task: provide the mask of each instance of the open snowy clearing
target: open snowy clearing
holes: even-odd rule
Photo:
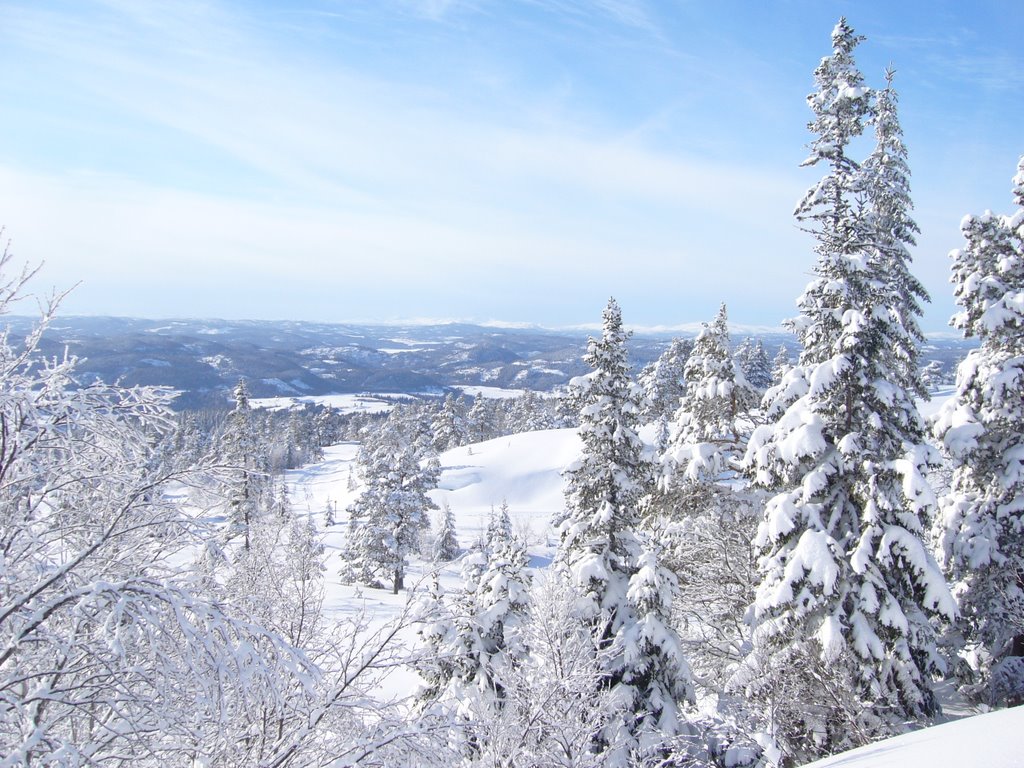
[[[514,529],[528,541],[532,565],[541,567],[549,563],[555,545],[549,529],[552,515],[563,508],[561,470],[578,456],[581,444],[575,430],[564,429],[524,433],[450,450],[439,457],[442,467],[439,488],[429,494],[439,506],[446,502],[454,513],[460,549],[466,550],[483,535],[492,508],[507,502]],[[341,584],[338,579],[348,519],[347,508],[361,492],[351,480],[359,445],[351,442],[325,448],[324,460],[287,473],[289,493],[296,512],[311,514],[324,535],[326,558],[324,611],[330,616],[351,618],[363,613],[374,627],[398,619],[416,593],[425,591],[435,571],[444,590],[456,590],[461,584],[459,562],[436,564],[416,557],[411,560],[407,578],[408,590],[397,595],[386,589],[362,588]],[[420,683],[418,676],[409,669],[396,669],[378,691],[382,698],[397,701],[415,692]],[[335,526],[325,526],[325,513],[329,501],[335,509]],[[400,636],[402,641],[411,645],[417,641],[412,627]]]
[[[442,469],[438,488],[429,495],[439,506],[447,502],[454,513],[460,546],[465,550],[479,537],[486,526],[491,509],[507,502],[514,527],[527,538],[532,555],[548,555],[552,544],[548,529],[551,517],[564,508],[561,471],[579,455],[581,443],[574,429],[560,429],[523,433],[452,449],[439,456]],[[342,544],[346,509],[359,494],[353,474],[358,447],[357,443],[343,443],[326,448],[323,461],[288,472],[289,493],[296,509],[313,514],[319,527],[325,528],[324,514],[329,500],[335,508],[336,525],[326,530],[326,545],[335,552]],[[329,574],[334,563],[328,562]]]
[[[496,399],[511,399],[521,396],[525,390],[521,389],[514,389],[491,386],[473,385],[460,385],[455,387],[464,394],[474,398],[481,396],[485,398]],[[546,393],[536,393],[544,397]]]

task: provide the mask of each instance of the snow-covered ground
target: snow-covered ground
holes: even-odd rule
[[[918,402],[919,409],[925,418],[929,419],[939,412],[942,407],[950,398],[955,392],[955,387],[951,385],[938,388],[931,391],[929,400]]]
[[[579,455],[580,441],[574,429],[559,429],[513,435],[450,450],[440,456],[442,470],[438,489],[429,494],[439,506],[447,502],[454,514],[460,547],[466,550],[483,535],[491,509],[507,502],[514,529],[527,538],[532,565],[540,568],[549,562],[554,550],[554,537],[550,527],[551,517],[564,508],[561,471]],[[980,766],[987,768],[1024,768],[1024,708],[966,718],[971,709],[947,691],[939,691],[946,714],[952,722],[867,746],[811,764],[816,768],[934,768]],[[290,495],[295,511],[310,513],[325,533],[327,560],[325,609],[336,617],[366,611],[380,624],[399,615],[409,600],[408,594],[392,595],[389,590],[362,589],[340,584],[338,577],[348,506],[359,492],[352,476],[358,444],[345,443],[327,448],[323,461],[287,473]],[[425,587],[429,575],[436,570],[444,589],[456,589],[460,583],[458,562],[439,567],[428,561],[413,559],[407,582],[413,589]],[[418,686],[418,678],[409,670],[398,670],[390,677],[381,693],[388,698],[406,696]],[[326,527],[324,515],[329,500],[335,508],[336,525]],[[936,409],[949,394],[937,393],[932,402]],[[407,641],[415,641],[410,631]]]
[[[438,488],[429,495],[439,506],[447,502],[455,517],[460,546],[468,549],[486,527],[491,508],[507,503],[514,528],[527,538],[532,555],[543,557],[550,554],[549,520],[564,506],[561,471],[576,458],[580,450],[579,438],[572,428],[531,432],[498,438],[445,452],[439,457],[442,469]],[[347,507],[357,497],[353,473],[358,444],[343,443],[326,448],[323,461],[288,472],[290,498],[298,511],[312,513],[319,526],[324,527],[324,515],[329,500],[335,508],[337,524],[326,531],[326,545],[335,554],[342,542]],[[328,562],[329,574],[336,563]]]
[[[439,506],[447,502],[454,514],[460,547],[467,550],[484,532],[491,509],[507,502],[514,529],[528,540],[532,565],[541,566],[548,564],[555,545],[548,528],[552,515],[563,507],[561,470],[577,456],[581,446],[574,430],[564,429],[514,435],[454,449],[439,456],[442,470],[438,489],[429,494]],[[326,556],[325,612],[337,617],[366,613],[377,626],[399,617],[410,599],[410,593],[394,595],[388,590],[353,587],[339,583],[340,560],[348,516],[346,510],[360,491],[351,480],[359,444],[348,442],[326,448],[322,461],[288,472],[289,495],[295,512],[311,514],[324,533]],[[430,574],[436,570],[443,589],[453,590],[461,584],[458,562],[438,566],[426,560],[413,558],[406,579],[411,592],[426,588]],[[419,678],[408,669],[395,669],[378,692],[385,699],[403,699],[419,686]],[[334,526],[325,526],[325,514],[329,500],[336,510]],[[401,638],[410,644],[416,640],[411,629]]]
[[[523,389],[513,389],[490,386],[470,385],[458,385],[456,389],[474,398],[481,396],[485,398],[496,399],[509,399],[518,397],[522,395],[524,391]]]
[[[331,407],[343,413],[363,412],[368,413],[376,413],[390,411],[394,406],[393,401],[382,399],[371,394],[337,394],[333,395],[287,396],[264,398],[250,398],[250,407],[271,410],[279,410],[302,406],[306,404],[316,404]]]
[[[965,718],[882,741],[808,764],[805,768],[1022,768],[1024,764],[1024,706]]]

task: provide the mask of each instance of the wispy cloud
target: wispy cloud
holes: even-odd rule
[[[579,307],[598,311],[609,290],[645,308],[641,323],[671,323],[711,316],[722,298],[737,306],[733,317],[774,323],[789,313],[811,260],[810,248],[790,222],[791,205],[809,181],[798,169],[805,74],[793,103],[791,160],[765,138],[784,111],[766,73],[773,55],[763,49],[712,57],[701,51],[682,53],[664,23],[665,6],[643,2],[554,0],[516,18],[520,37],[503,39],[498,6],[465,2],[350,3],[241,9],[214,1],[171,3],[105,0],[74,14],[26,3],[9,8],[4,33],[21,66],[12,68],[41,102],[16,104],[28,123],[38,112],[63,128],[52,147],[40,142],[36,156],[62,155],[62,162],[39,163],[0,152],[1,203],[24,256],[46,256],[64,284],[86,277],[85,293],[152,277],[193,300],[224,301],[214,289],[187,287],[189,273],[223,289],[242,272],[264,287],[236,298],[237,313],[253,315],[272,287],[291,286],[301,317],[437,316],[428,299],[470,309],[452,314],[516,320],[562,311],[549,324],[587,317]],[[586,77],[613,77],[616,88],[605,93]],[[96,144],[80,137],[86,130],[119,138]],[[554,66],[541,72],[531,69],[535,53]],[[680,75],[657,72],[652,63],[681,67]],[[374,50],[385,39],[401,57]],[[651,82],[651,99],[631,98]],[[490,50],[494,40],[507,47],[499,57]],[[313,286],[302,285],[301,274],[317,276]],[[589,71],[572,57],[591,56]],[[418,72],[408,61],[423,62],[430,72]],[[381,309],[396,300],[402,310]]]

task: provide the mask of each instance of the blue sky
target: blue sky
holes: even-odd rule
[[[709,319],[723,300],[736,324],[775,326],[791,315],[814,259],[812,240],[795,227],[791,208],[820,171],[799,168],[808,141],[806,96],[840,14],[865,38],[857,60],[870,85],[881,85],[886,65],[894,65],[921,234],[913,267],[934,298],[922,321],[927,330],[944,330],[952,307],[947,252],[960,244],[959,223],[965,213],[1009,210],[1010,180],[1024,148],[1024,66],[1017,1],[917,2],[552,0],[329,0],[285,2],[77,0],[66,2],[0,2],[0,218],[18,260],[46,263],[37,288],[78,286],[64,302],[64,313],[318,320],[471,319],[561,325],[596,322],[608,295],[616,295],[630,324],[669,327]]]

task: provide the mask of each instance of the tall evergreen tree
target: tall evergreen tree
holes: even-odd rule
[[[764,707],[779,745],[789,757],[807,759],[903,729],[906,723],[934,715],[938,709],[929,678],[941,668],[930,618],[951,618],[957,610],[922,536],[935,499],[923,476],[930,456],[914,397],[921,389],[916,370],[906,364],[907,355],[915,355],[914,306],[886,309],[900,286],[901,252],[894,244],[907,242],[895,199],[882,198],[880,182],[865,186],[859,165],[847,155],[850,140],[860,134],[871,111],[868,91],[852,56],[860,39],[842,18],[832,33],[833,53],[815,69],[817,90],[807,99],[816,117],[809,127],[816,135],[806,165],[827,164],[828,172],[799,203],[796,214],[817,240],[814,278],[798,301],[800,315],[792,325],[803,347],[798,363],[766,397],[768,414],[776,420],[753,434],[746,458],[760,484],[775,489],[757,538],[764,551],[754,613],[757,624],[745,682],[750,695]]]
[[[877,92],[872,118],[875,136],[875,149],[860,168],[859,187],[863,209],[861,216],[863,230],[862,241],[867,246],[868,272],[884,278],[872,286],[875,292],[876,312],[884,315],[879,324],[882,330],[892,329],[879,343],[889,344],[893,372],[900,376],[898,384],[919,397],[928,397],[920,377],[920,345],[925,339],[918,322],[923,304],[930,300],[922,284],[910,271],[911,256],[908,247],[914,245],[919,228],[911,216],[912,206],[908,152],[903,142],[897,111],[898,96],[893,86],[894,70],[890,68],[885,73],[886,87]]]
[[[664,560],[681,581],[677,615],[683,619],[679,630],[690,647],[690,660],[701,667],[703,685],[714,688],[722,679],[721,669],[743,658],[739,651],[749,640],[749,631],[741,626],[752,588],[737,583],[749,578],[752,546],[760,505],[755,497],[736,488],[733,479],[752,425],[749,413],[758,400],[757,392],[747,383],[732,349],[728,330],[726,309],[723,304],[713,322],[703,326],[685,366],[685,387],[671,427],[670,439],[662,454],[659,489],[646,508],[645,526],[659,539],[665,550]],[[748,360],[756,348],[748,342]]]
[[[629,335],[623,328],[620,308],[611,299],[603,313],[602,338],[590,340],[584,360],[592,370],[579,385],[581,402],[579,434],[583,445],[581,458],[566,471],[566,516],[560,527],[559,563],[566,569],[578,591],[580,618],[591,630],[599,648],[613,648],[607,661],[603,685],[614,690],[621,705],[619,716],[595,734],[595,747],[606,752],[607,765],[622,765],[653,747],[650,742],[669,739],[682,731],[677,702],[689,695],[689,673],[676,636],[664,619],[663,609],[670,601],[675,579],[658,563],[655,553],[637,534],[641,499],[651,486],[652,472],[636,430],[640,406],[640,392],[630,379],[625,345]]]
[[[935,431],[952,461],[954,471],[950,493],[943,499],[944,551],[953,576],[962,583],[961,606],[970,644],[979,646],[985,696],[991,704],[1024,702],[1024,435],[1024,399],[1021,394],[1024,384],[1024,160],[1021,156],[1013,192],[1017,210],[1009,216],[984,215],[966,217],[960,226],[967,244],[952,253],[955,294],[962,311],[952,318],[952,325],[982,342],[958,367],[956,393],[937,417]]]
[[[248,390],[244,380],[240,378],[234,390],[235,405],[228,418],[222,440],[222,455],[225,462],[231,466],[228,482],[228,527],[226,532],[229,539],[241,535],[244,550],[248,550],[251,544],[250,527],[256,515],[261,493],[260,478],[257,474],[257,457],[260,443],[250,403]]]

